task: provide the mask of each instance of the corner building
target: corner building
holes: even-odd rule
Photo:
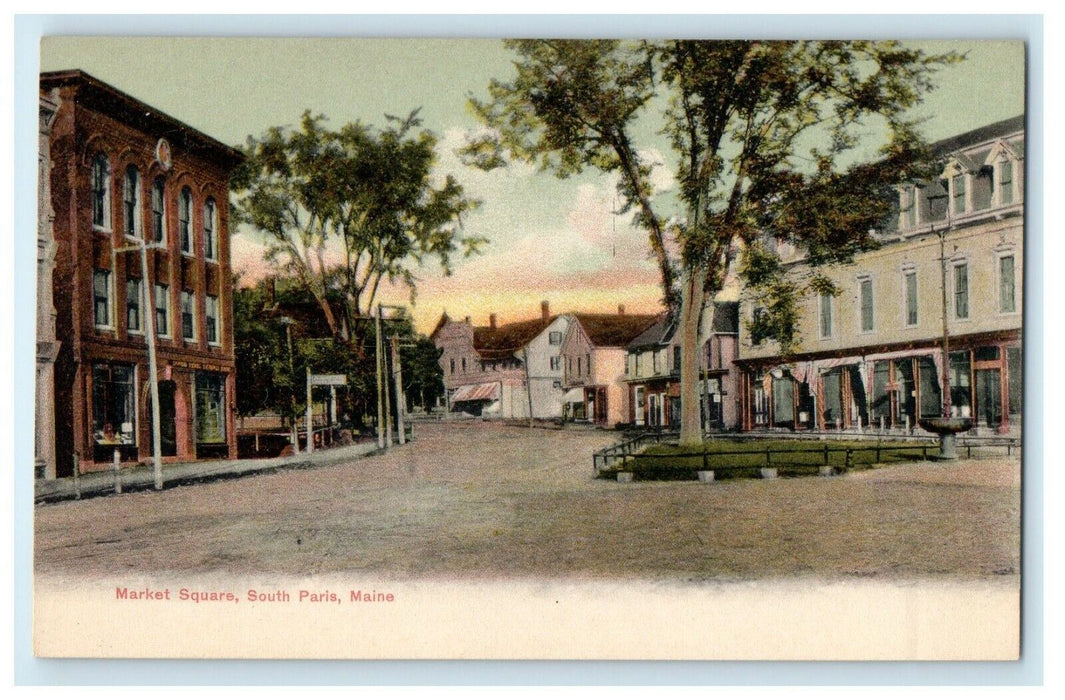
[[[150,318],[156,339],[163,461],[172,462],[236,457],[234,361],[228,203],[228,177],[242,157],[239,152],[83,72],[74,70],[41,74],[40,91],[60,104],[51,130],[51,194],[54,213],[55,267],[52,279],[59,351],[55,361],[56,476],[70,476],[76,464],[82,472],[108,468],[117,453],[124,467],[147,462],[153,453],[147,337]],[[147,266],[143,266],[139,241],[148,243]]]
[[[821,269],[838,287],[840,294],[809,297],[802,302],[800,325],[802,348],[793,356],[783,359],[774,343],[751,337],[748,324],[742,324],[740,349],[742,424],[744,430],[784,429],[799,430],[912,432],[921,418],[941,416],[948,402],[951,415],[973,419],[975,433],[1019,433],[1022,409],[1024,189],[1024,118],[1015,117],[932,144],[938,160],[938,177],[931,182],[907,183],[897,188],[898,203],[880,235],[880,248],[858,255],[850,265]],[[942,352],[944,313],[949,334],[949,357]],[[759,311],[748,300],[741,313],[749,320]],[[949,403],[943,393],[945,372],[950,376]],[[792,269],[801,274],[805,268],[799,259]]]

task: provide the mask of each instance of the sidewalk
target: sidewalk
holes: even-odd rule
[[[344,447],[339,447],[282,457],[255,459],[215,460],[163,465],[164,487],[193,482],[258,473],[264,473],[285,469],[300,469],[338,464],[370,455],[378,452],[376,440]],[[79,475],[77,489],[73,476],[52,480],[38,479],[35,483],[35,503],[77,498],[79,494],[83,497],[115,493],[115,473],[110,470]],[[118,474],[123,490],[141,490],[154,487],[154,473],[150,465],[121,469]]]

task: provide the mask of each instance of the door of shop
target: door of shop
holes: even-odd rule
[[[162,456],[177,456],[176,416],[175,403],[176,383],[171,380],[160,381],[158,387],[159,393],[160,409],[161,451]]]
[[[999,426],[1002,418],[1001,391],[1001,384],[1000,369],[979,369],[975,371],[976,381],[976,404],[978,425],[995,428]]]

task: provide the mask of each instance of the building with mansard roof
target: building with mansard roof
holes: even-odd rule
[[[919,419],[944,414],[972,418],[977,432],[1009,433],[1019,431],[1022,409],[1023,272],[1025,176],[1024,117],[1015,117],[933,143],[939,174],[932,182],[905,183],[897,188],[897,207],[878,235],[880,247],[858,255],[850,265],[821,268],[842,293],[809,297],[801,301],[800,349],[784,358],[775,342],[751,337],[749,323],[741,323],[738,366],[742,371],[740,404],[743,429],[915,431]],[[749,320],[759,311],[749,298],[743,304],[740,317]],[[944,315],[948,333],[948,353],[943,352]],[[791,263],[797,274],[804,270],[801,258]],[[950,396],[945,395],[945,374],[949,376]]]

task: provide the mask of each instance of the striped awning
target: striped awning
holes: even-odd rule
[[[451,399],[452,403],[471,401],[492,401],[500,399],[500,386],[498,382],[486,383],[462,386],[457,389]]]

